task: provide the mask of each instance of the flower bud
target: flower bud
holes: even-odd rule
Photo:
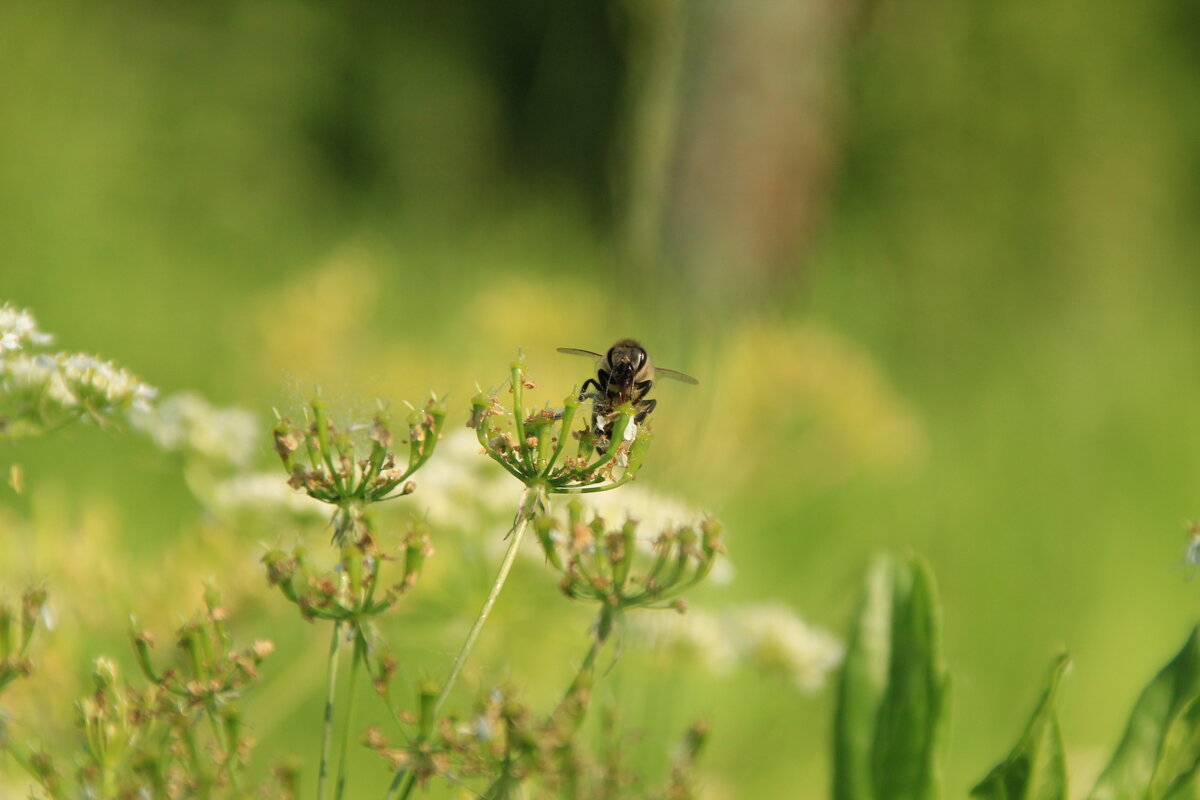
[[[294,471],[296,467],[294,456],[300,445],[300,437],[288,421],[280,420],[273,429],[274,447],[281,459],[286,471],[290,473]]]
[[[434,708],[439,691],[439,687],[435,682],[427,680],[419,683],[418,687],[418,736],[422,739],[428,739],[433,730],[434,724]]]
[[[94,662],[94,666],[92,676],[94,684],[99,692],[106,692],[117,686],[119,682],[119,671],[116,664],[112,659],[105,657],[98,657]]]
[[[545,516],[534,518],[534,530],[545,555],[546,560],[558,570],[562,570],[562,564],[558,553],[558,549],[553,537],[557,530],[557,524],[555,520]]]
[[[155,645],[155,639],[151,632],[137,628],[135,620],[131,620],[131,626],[130,635],[134,645],[136,660],[144,676],[153,683],[157,683],[161,680],[154,670],[149,650]]]
[[[44,588],[32,588],[26,590],[22,598],[21,635],[21,642],[20,646],[22,649],[27,646],[39,621],[44,619],[48,594]]]
[[[609,534],[609,556],[613,569],[613,578],[615,587],[618,592],[622,591],[629,575],[635,553],[636,541],[636,523],[631,520],[627,520],[618,534]]]
[[[426,557],[432,554],[433,550],[429,535],[426,530],[415,527],[406,536],[405,550],[404,589],[414,585],[418,579]]]
[[[491,406],[489,399],[481,392],[473,397],[471,401],[471,408],[466,427],[479,430],[488,415],[487,413]]]

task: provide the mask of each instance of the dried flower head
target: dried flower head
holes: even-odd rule
[[[324,402],[317,400],[310,403],[311,421],[302,427],[282,418],[274,428],[275,447],[289,476],[289,484],[315,499],[333,506],[334,542],[340,546],[349,540],[364,543],[371,539],[371,525],[365,511],[370,504],[412,493],[416,487],[408,478],[430,459],[438,442],[445,418],[444,405],[434,397],[424,409],[412,411],[407,422],[407,438],[400,443],[409,445],[407,456],[402,460],[395,451],[391,417],[383,410],[365,427],[369,432],[364,446],[356,442],[351,426],[339,427],[329,420]]]
[[[612,527],[599,515],[587,515],[578,500],[568,504],[566,520],[543,516],[535,521],[535,530],[547,562],[562,574],[562,591],[570,597],[598,601],[615,611],[638,607],[667,607],[685,591],[708,576],[723,548],[720,540],[721,524],[712,518],[706,518],[696,526],[686,525],[662,529],[652,541],[649,554],[639,544],[638,523],[630,518],[618,527]]]
[[[581,401],[574,392],[566,398],[562,409],[526,410],[523,405],[523,391],[532,385],[522,361],[511,364],[509,380],[513,409],[505,409],[495,394],[480,393],[473,398],[468,426],[474,428],[483,451],[512,475],[539,494],[593,493],[611,490],[634,479],[641,467],[652,438],[647,427],[635,425],[636,410],[629,404],[615,408],[610,440],[619,444],[596,456],[597,434],[586,425],[580,430],[571,430]],[[572,441],[577,442],[574,456],[564,454]]]

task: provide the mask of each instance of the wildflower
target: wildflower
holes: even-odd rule
[[[436,447],[445,418],[445,409],[439,401],[432,399],[423,410],[414,410],[408,420],[408,452],[405,466],[393,449],[394,439],[389,415],[381,410],[369,427],[368,445],[360,446],[353,440],[351,427],[339,427],[329,421],[324,404],[317,400],[310,404],[312,422],[302,428],[285,419],[280,420],[274,430],[275,449],[290,477],[289,484],[304,491],[315,500],[334,506],[334,541],[341,546],[352,532],[356,542],[365,543],[371,539],[370,523],[365,511],[370,504],[412,493],[416,485],[407,479],[428,461]]]
[[[85,410],[92,408],[116,408],[146,411],[157,393],[156,389],[145,384],[126,370],[113,364],[83,353],[61,353],[55,356],[63,380],[68,390]]]
[[[687,526],[663,529],[653,541],[652,554],[641,553],[637,545],[638,523],[631,519],[614,529],[600,516],[586,517],[581,503],[574,499],[569,505],[565,522],[555,517],[543,517],[534,521],[535,530],[547,562],[563,575],[561,589],[568,597],[600,601],[606,613],[616,614],[626,609],[637,607],[667,608],[684,591],[707,577],[723,547],[720,542],[721,525],[715,520],[707,518],[696,527]]]
[[[640,531],[660,531],[672,528],[699,527],[710,515],[678,498],[635,484],[623,490],[619,496],[606,493],[584,495],[579,497],[582,506],[596,516],[608,519],[618,519],[625,518],[635,520]],[[709,578],[714,584],[725,585],[732,581],[735,570],[727,557],[714,562]],[[636,546],[641,553],[652,553],[655,539],[638,536]]]
[[[749,607],[735,612],[730,618],[731,629],[737,636],[739,650],[744,658],[768,671],[778,673],[788,678],[802,691],[811,692],[820,689],[831,671],[839,665],[844,655],[844,646],[836,637],[824,630],[807,624],[784,605],[764,605]]]
[[[255,511],[265,514],[273,514],[282,511],[305,517],[319,516],[325,513],[325,504],[310,497],[306,492],[294,490],[279,480],[275,473],[252,472],[239,474],[215,484],[212,493],[212,506],[215,511],[231,514],[247,511]]]
[[[147,410],[157,391],[126,370],[112,363],[87,354],[62,352],[55,354],[28,352],[27,346],[43,346],[53,341],[51,336],[39,330],[30,312],[6,303],[0,307],[0,436],[11,438],[39,434],[81,418],[104,424],[114,416],[134,410]]]
[[[163,450],[193,453],[211,461],[235,467],[245,467],[253,457],[260,430],[258,421],[251,412],[237,408],[217,408],[196,392],[182,392],[162,400],[155,408],[141,407],[130,416],[133,426],[145,433]]]
[[[23,594],[19,611],[6,604],[0,605],[0,691],[11,682],[19,677],[26,676],[32,672],[33,665],[28,656],[30,643],[38,626],[53,627],[47,624],[49,612],[46,590],[32,587]]]
[[[12,436],[37,434],[80,418],[103,424],[119,413],[148,410],[158,390],[111,362],[80,353],[36,354],[22,353],[0,359],[0,432]]]
[[[635,640],[639,640],[657,654],[667,654],[680,663],[698,664],[715,675],[728,674],[737,663],[739,654],[729,633],[728,626],[719,616],[705,611],[689,609],[686,613],[670,614],[639,615],[630,622],[630,630]]]
[[[10,301],[0,305],[0,355],[21,349],[25,343],[42,346],[51,343],[53,336],[39,330],[35,319],[29,310],[16,308]]]
[[[595,454],[599,434],[586,426],[580,431],[571,431],[580,401],[574,392],[567,397],[561,410],[548,408],[531,412],[523,407],[523,390],[533,386],[521,361],[511,364],[509,384],[512,397],[513,410],[505,409],[495,394],[478,394],[473,400],[467,426],[476,429],[477,439],[484,452],[538,495],[534,508],[544,509],[546,494],[587,494],[611,490],[634,479],[640,469],[652,437],[647,427],[635,425],[636,410],[628,403],[613,409],[614,419],[604,438],[620,444],[606,448],[597,458]],[[564,455],[570,441],[578,441],[575,456]]]

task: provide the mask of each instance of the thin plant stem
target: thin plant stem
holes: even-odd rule
[[[211,723],[217,745],[224,754],[224,762],[223,766],[231,787],[234,791],[238,792],[238,782],[236,772],[233,765],[234,752],[221,727],[211,700],[206,706],[207,715]]]
[[[342,621],[334,622],[327,667],[326,698],[324,712],[321,751],[318,777],[317,800],[325,800],[327,793],[330,751],[332,739],[337,667],[341,639]]]
[[[346,766],[349,741],[353,724],[353,718],[356,700],[356,685],[363,659],[362,649],[359,638],[362,634],[356,633],[348,690],[348,696],[340,747],[338,774],[335,789],[335,800],[341,800],[344,793],[346,781]]]
[[[450,671],[432,708],[432,716],[434,720],[448,697],[487,620],[512,568],[531,517],[525,508],[534,490],[528,488],[521,498],[520,517],[513,531],[511,540],[489,594],[451,667]],[[396,774],[385,796],[385,800],[396,798],[403,800],[409,797],[416,783],[416,772],[404,766]]]
[[[416,773],[412,770],[401,770],[393,781],[385,800],[391,800],[392,792],[398,788],[400,793],[396,796],[401,800],[407,800],[410,796],[413,788],[416,782]],[[403,786],[399,783],[403,779]]]
[[[448,697],[485,624],[514,564],[519,548],[531,517],[525,510],[525,502],[529,499],[530,489],[522,497],[521,517],[515,528],[513,535],[490,592],[461,649],[452,665],[451,669],[433,706],[432,715],[435,719]]]
[[[559,704],[558,709],[562,709],[569,700],[580,689],[584,676],[592,671],[596,657],[607,640],[596,636],[593,640],[589,650],[575,677],[572,681]]]

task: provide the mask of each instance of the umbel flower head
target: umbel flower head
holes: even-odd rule
[[[53,337],[39,330],[31,312],[6,303],[0,306],[0,438],[13,438],[41,434],[83,418],[102,425],[131,410],[147,410],[158,391],[126,370],[111,362],[83,353],[37,353],[30,350],[49,344]]]
[[[275,448],[290,476],[289,485],[304,490],[310,497],[334,506],[334,543],[341,546],[352,533],[356,542],[367,543],[373,538],[370,523],[364,512],[369,504],[409,494],[416,488],[409,479],[433,455],[445,418],[445,410],[440,401],[431,398],[425,408],[413,411],[407,419],[407,457],[401,460],[393,449],[395,444],[390,416],[381,410],[368,427],[366,447],[357,444],[350,428],[337,426],[328,419],[326,407],[319,399],[310,403],[311,420],[301,427],[284,418],[274,428]]]
[[[378,616],[393,606],[401,596],[416,584],[426,559],[434,553],[428,530],[414,523],[403,538],[402,555],[386,558],[375,551],[372,542],[347,543],[342,547],[340,561],[333,570],[318,572],[305,548],[296,548],[290,556],[276,549],[263,556],[269,584],[278,587],[288,601],[295,604],[305,620],[322,619],[337,621],[360,622]],[[381,567],[385,560],[403,561],[403,569],[400,580],[388,586],[381,576]]]
[[[723,547],[720,541],[722,526],[715,518],[707,518],[694,527],[686,525],[664,529],[652,540],[651,555],[640,552],[637,521],[628,518],[620,527],[611,527],[599,515],[585,520],[582,506],[577,500],[569,503],[566,524],[553,517],[541,517],[535,521],[534,528],[548,563],[562,574],[561,590],[571,598],[597,601],[614,613],[635,607],[682,608],[678,599],[681,594],[707,577]]]
[[[542,494],[592,493],[611,490],[634,479],[640,470],[652,438],[648,429],[633,422],[638,412],[629,403],[618,407],[606,448],[589,426],[573,432],[572,427],[581,402],[574,392],[566,398],[562,409],[544,409],[527,414],[523,406],[523,390],[535,387],[527,376],[524,363],[518,360],[512,364],[509,383],[512,399],[512,410],[506,409],[494,394],[480,393],[473,398],[469,426],[474,428],[485,453],[528,487]],[[577,441],[574,455],[565,455],[573,439]],[[598,443],[604,451],[596,456]]]
[[[241,697],[258,681],[261,663],[274,651],[271,642],[262,639],[245,648],[235,648],[219,593],[211,586],[205,591],[205,612],[177,630],[177,651],[168,668],[157,669],[151,654],[156,637],[134,624],[130,630],[136,661],[144,679],[136,686],[124,677],[116,662],[103,656],[94,661],[91,690],[76,705],[82,753],[55,756],[46,751],[26,750],[22,742],[7,741],[8,752],[24,765],[43,791],[30,791],[29,796],[58,798],[75,797],[135,797],[230,796],[227,790],[243,781],[254,739],[242,722]],[[242,796],[264,796],[251,787]],[[206,716],[212,726],[198,724]]]
[[[43,622],[47,601],[47,591],[41,588],[29,588],[23,595],[19,612],[6,602],[0,604],[0,691],[17,678],[29,675],[33,664],[27,655],[31,640],[39,623]]]

